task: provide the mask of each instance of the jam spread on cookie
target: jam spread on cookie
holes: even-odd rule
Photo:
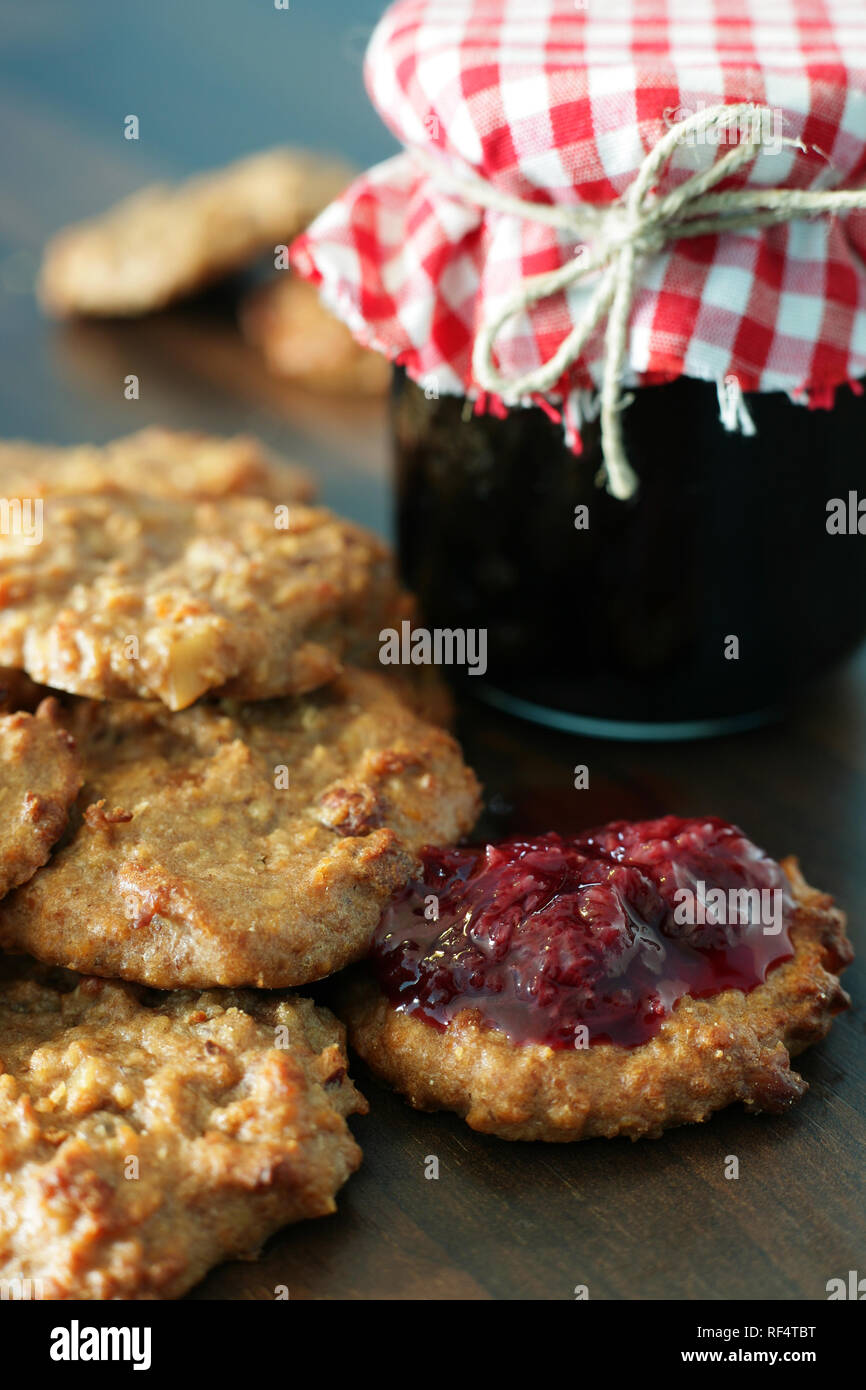
[[[787,928],[793,907],[783,870],[734,827],[715,817],[686,819],[670,816],[653,821],[615,823],[571,838],[554,833],[477,848],[425,849],[423,878],[410,884],[385,910],[371,961],[381,988],[394,1005],[442,1030],[462,1009],[478,1010],[486,1025],[504,1031],[514,1042],[540,1042],[559,1049],[603,1042],[634,1046],[651,1039],[681,996],[705,997],[732,988],[747,992],[763,982],[769,970],[794,954]]]

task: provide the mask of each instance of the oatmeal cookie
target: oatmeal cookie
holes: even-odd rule
[[[152,427],[100,446],[84,445],[70,447],[46,446],[16,440],[0,442],[0,498],[38,498],[125,492],[170,499],[204,500],[236,495],[255,495],[278,503],[309,502],[315,493],[311,479],[303,469],[282,462],[253,437],[241,436],[222,438],[194,432],[181,432]]]
[[[573,936],[567,950],[559,948],[544,922],[550,953],[512,994],[502,978],[492,1006],[499,1022],[492,1026],[487,999],[467,1008],[460,995],[448,1009],[454,985],[447,966],[453,946],[444,936],[425,1010],[399,1004],[383,983],[375,959],[336,984],[336,1010],[348,1025],[350,1042],[373,1071],[404,1094],[417,1109],[455,1111],[474,1129],[508,1139],[560,1142],[598,1137],[656,1137],[672,1126],[706,1120],[713,1112],[739,1100],[751,1111],[784,1112],[806,1092],[806,1082],[790,1068],[790,1057],[827,1035],[832,1019],[849,1001],[836,975],[852,959],[843,917],[831,898],[807,886],[793,857],[781,865],[794,902],[788,929],[788,949],[754,989],[727,988],[703,998],[680,993],[669,1011],[660,1011],[652,1028],[639,1016],[645,1040],[632,1047],[609,1041],[566,1047],[527,1024],[548,983],[561,985],[573,968],[573,993],[584,1018],[592,995],[592,966]],[[614,945],[593,884],[586,899],[591,951],[606,951]],[[513,896],[500,890],[495,908],[498,925],[490,939],[493,959],[515,911]],[[521,933],[532,935],[531,914],[502,958],[517,978],[528,963],[519,959]],[[416,957],[407,960],[395,935],[394,976],[404,960],[407,997],[416,998]],[[478,967],[464,948],[459,958],[465,994],[483,982],[471,975]],[[629,967],[621,956],[613,987],[621,983]],[[615,1008],[609,1009],[606,1028],[615,1027]]]
[[[315,980],[366,954],[386,900],[416,872],[420,845],[451,842],[470,828],[478,811],[478,786],[451,735],[420,720],[384,676],[350,670],[336,681],[306,697],[248,705],[204,703],[172,716],[157,704],[76,702],[69,719],[85,764],[85,782],[73,831],[43,873],[0,906],[0,945],[84,972],[133,980],[164,988],[216,985],[278,987]]]
[[[394,691],[399,693],[404,702],[422,719],[428,722],[453,731],[456,725],[457,713],[455,698],[452,690],[436,667],[431,665],[414,667],[390,667],[388,671],[388,681]]]
[[[274,506],[262,498],[229,496],[206,502],[187,502],[129,494],[45,498],[41,545],[20,536],[5,537],[0,554],[0,664],[25,670],[37,683],[99,699],[158,698],[173,710],[183,709],[208,692],[246,699],[262,699],[312,690],[337,675],[344,659],[364,664],[376,656],[379,632],[408,611],[408,602],[398,589],[388,548],[369,532],[320,508]]]
[[[44,308],[53,315],[135,316],[156,310],[249,263],[253,258],[293,239],[350,181],[353,171],[342,163],[307,151],[279,148],[242,159],[222,169],[202,174],[176,185],[156,185],[145,188],[94,219],[63,229],[45,248],[38,294]]]
[[[362,396],[383,396],[388,390],[392,372],[391,364],[384,356],[359,344],[350,331],[322,302],[316,286],[287,274],[281,274],[278,278],[253,292],[241,307],[241,325],[246,338],[262,352],[269,369],[275,374],[292,379],[318,393]]]
[[[266,1237],[288,1222],[333,1213],[336,1193],[362,1159],[345,1119],[368,1108],[347,1076],[343,1030],[328,1012],[299,997],[222,991],[162,995],[133,986],[43,969],[28,961],[0,962],[0,1279],[30,1281],[36,1297],[59,1300],[177,1298],[222,1259],[253,1256]]]
[[[49,699],[39,704],[35,715],[19,712],[0,716],[0,897],[29,879],[48,859],[52,849],[67,825],[69,811],[82,784],[82,768],[73,740],[61,725],[56,701]]]

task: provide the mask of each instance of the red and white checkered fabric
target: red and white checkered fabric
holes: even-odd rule
[[[479,394],[472,378],[471,353],[477,325],[511,294],[522,277],[557,268],[575,254],[574,236],[446,193],[412,155],[417,148],[460,174],[478,176],[520,199],[559,204],[610,204],[623,195],[647,152],[684,114],[723,102],[753,101],[771,110],[760,155],[721,187],[835,188],[860,186],[866,178],[866,0],[401,0],[387,11],[370,40],[365,76],[372,100],[406,151],[364,174],[293,246],[297,271],[320,284],[324,297],[363,341],[405,366],[412,377],[445,393]],[[745,391],[785,391],[814,405],[831,405],[836,386],[866,375],[866,212],[801,220],[767,229],[681,240],[643,264],[631,311],[628,358],[631,383],[652,383],[687,375],[717,381],[734,376]],[[525,373],[549,358],[572,327],[591,291],[583,285],[544,301],[507,324],[496,343],[496,362],[507,377]],[[603,334],[597,330],[553,397],[577,404],[602,378]],[[712,145],[680,146],[658,187],[663,193],[720,155]],[[804,150],[779,145],[776,134],[798,138]]]

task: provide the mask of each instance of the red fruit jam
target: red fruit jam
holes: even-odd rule
[[[372,965],[382,989],[393,1004],[441,1029],[462,1009],[478,1010],[488,1026],[504,1031],[514,1042],[538,1041],[562,1050],[605,1041],[632,1047],[652,1038],[681,996],[705,997],[732,988],[748,992],[764,981],[769,970],[793,955],[788,929],[793,904],[782,868],[745,838],[738,829],[714,817],[686,819],[671,816],[639,823],[618,822],[568,839],[554,833],[477,848],[425,849],[423,878],[410,884],[386,909],[374,945]]]

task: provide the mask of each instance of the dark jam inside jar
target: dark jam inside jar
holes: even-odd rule
[[[686,379],[638,390],[624,415],[625,445],[641,485],[633,500],[618,502],[595,484],[601,463],[598,424],[586,424],[580,457],[565,447],[561,429],[538,408],[511,411],[505,419],[469,415],[459,398],[429,399],[418,386],[399,373],[392,404],[397,456],[399,548],[404,579],[419,596],[425,623],[432,628],[487,629],[487,672],[466,678],[467,688],[521,713],[585,731],[640,736],[710,733],[747,724],[787,704],[808,680],[828,670],[866,634],[866,535],[827,533],[828,502],[866,491],[863,479],[866,399],[842,388],[833,410],[810,410],[777,393],[747,398],[758,431],[754,437],[727,434],[720,423],[715,385]]]
[[[631,1048],[651,1039],[682,996],[705,997],[733,988],[747,992],[764,982],[768,971],[793,955],[788,928],[793,905],[783,870],[732,826],[714,817],[687,820],[671,816],[645,823],[618,822],[573,838],[552,834],[480,848],[428,849],[423,854],[424,876],[399,895],[383,915],[370,962],[381,988],[394,1005],[441,1030],[463,1010],[477,1010],[485,1025],[505,1032],[513,1042],[539,1042],[561,1050],[607,1041]]]

